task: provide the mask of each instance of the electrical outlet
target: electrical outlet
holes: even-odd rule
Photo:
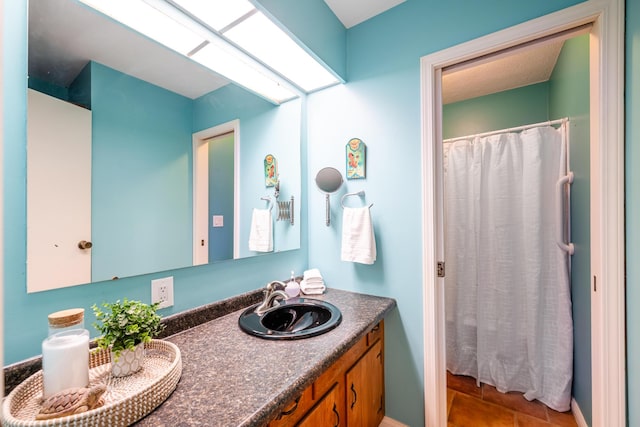
[[[153,303],[160,302],[159,308],[165,308],[173,306],[174,302],[173,291],[173,276],[164,278],[156,279],[151,281],[151,302]]]

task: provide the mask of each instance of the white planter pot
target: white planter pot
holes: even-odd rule
[[[111,353],[111,374],[115,377],[124,377],[135,373],[141,369],[144,357],[144,344],[138,344],[134,350],[122,350],[117,360],[114,352]]]

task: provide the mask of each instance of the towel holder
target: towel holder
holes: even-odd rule
[[[269,207],[267,208],[271,211],[273,207],[274,203],[272,196],[264,196],[259,199],[266,201],[270,202],[269,203]]]
[[[365,195],[365,191],[364,190],[360,190],[360,191],[348,193],[344,194],[341,199],[341,205],[343,209],[347,206],[344,205],[344,201],[346,197],[353,196],[358,196],[362,197]],[[369,207],[373,206],[373,204],[372,202],[369,206]]]
[[[278,210],[277,221],[283,220],[288,221],[293,227],[294,223],[294,198],[293,194],[290,198],[290,201],[276,201],[278,206]]]

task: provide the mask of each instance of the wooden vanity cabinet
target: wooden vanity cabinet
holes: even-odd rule
[[[311,387],[306,388],[302,394],[295,399],[286,406],[277,417],[268,424],[269,427],[288,427],[295,426],[305,413],[311,409],[315,403],[312,397],[312,391]]]
[[[377,427],[384,416],[383,360],[382,349],[382,343],[378,340],[366,353],[346,374],[347,412],[347,426]]]
[[[344,396],[343,389],[337,382],[330,391],[325,395],[321,399],[304,417],[296,426],[303,427],[316,427],[320,426],[343,427],[345,426]]]
[[[269,423],[269,427],[287,427],[291,426],[316,427],[377,427],[384,416],[384,325],[382,320],[329,368],[295,400],[285,407],[279,416]]]

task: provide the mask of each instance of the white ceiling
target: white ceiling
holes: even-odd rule
[[[324,0],[325,2],[346,28],[350,28],[402,3],[407,0]]]
[[[541,44],[537,46],[520,49],[506,55],[502,55],[487,61],[480,60],[467,67],[460,67],[449,72],[444,71],[442,84],[443,92],[443,103],[447,104],[525,86],[546,81],[550,78],[564,41],[560,40]]]
[[[142,36],[74,1],[66,0],[29,1],[29,75],[37,77],[67,88],[90,59],[130,75],[194,99],[229,83],[226,79],[190,60]]]
[[[66,0],[29,1],[29,74],[66,88],[90,59],[190,98],[199,97],[229,83],[226,79],[192,61],[177,54],[74,1]],[[547,80],[554,67],[561,44],[545,44],[542,48],[531,48],[512,56],[446,74],[443,86],[443,101],[449,103],[523,86]],[[406,0],[324,0],[348,29],[401,3]]]

